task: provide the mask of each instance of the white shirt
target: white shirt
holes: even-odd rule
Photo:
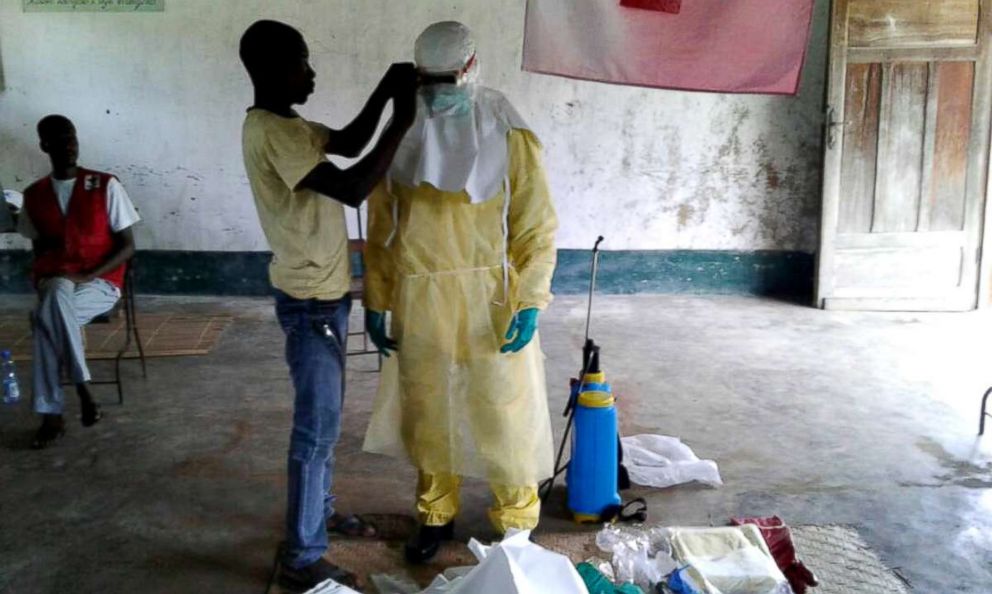
[[[107,188],[107,211],[111,229],[115,233],[119,232],[132,226],[141,220],[135,208],[123,186],[117,179],[111,178]],[[77,179],[59,180],[51,178],[62,215],[66,215],[75,184]],[[38,232],[29,217],[26,209],[22,208],[18,217],[18,231],[22,236],[33,240],[38,238]]]

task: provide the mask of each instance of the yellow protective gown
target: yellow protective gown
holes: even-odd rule
[[[423,473],[480,477],[501,485],[532,485],[552,475],[553,449],[542,355],[538,336],[518,354],[499,353],[513,314],[523,308],[544,308],[551,302],[550,284],[556,261],[554,236],[558,223],[541,163],[541,144],[530,131],[514,129],[508,133],[510,202],[503,193],[487,201],[472,205],[466,193],[446,193],[425,183],[417,188],[381,183],[369,200],[369,225],[366,264],[365,307],[371,310],[392,312],[391,333],[400,347],[385,363],[365,443],[366,451],[408,458]],[[504,287],[504,252],[508,261],[508,287]]]

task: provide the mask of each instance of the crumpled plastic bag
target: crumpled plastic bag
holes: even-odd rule
[[[678,566],[672,558],[668,529],[660,527],[645,529],[632,528],[615,525],[607,525],[596,535],[596,544],[604,552],[612,553],[612,564],[614,571],[614,581],[618,583],[630,582],[649,592]]]
[[[530,531],[510,531],[503,541],[489,548],[473,539],[468,546],[480,563],[454,579],[441,575],[421,594],[549,594],[587,594],[586,588],[575,568],[567,557],[548,550],[530,541]]]
[[[373,574],[369,578],[379,594],[417,594],[422,590],[419,586],[407,577],[383,574]]]
[[[329,579],[319,584],[314,588],[306,592],[305,594],[359,594],[358,592],[333,580]]]
[[[681,563],[687,565],[673,574],[668,581],[669,588],[683,594],[793,594],[789,583],[776,564],[758,528],[754,524],[736,527],[698,528],[670,528],[670,541],[675,558]]]
[[[638,485],[660,488],[696,481],[716,488],[723,484],[716,462],[699,459],[689,447],[682,443],[679,438],[660,435],[643,434],[621,438],[624,457],[624,464],[628,469],[631,481]]]

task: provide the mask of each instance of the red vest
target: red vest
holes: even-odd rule
[[[46,176],[33,184],[24,192],[24,206],[38,235],[33,266],[33,277],[36,284],[42,279],[68,274],[91,272],[106,262],[116,248],[107,210],[108,188],[112,175],[80,168],[66,214],[61,211],[51,178]],[[125,264],[100,277],[121,288],[124,284]]]

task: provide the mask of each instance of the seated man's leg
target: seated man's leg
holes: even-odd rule
[[[111,310],[119,299],[119,293],[116,287],[107,281],[100,279],[87,283],[75,285],[71,306],[71,313],[68,309],[63,312],[64,320],[75,321],[70,332],[70,345],[68,365],[80,399],[83,426],[90,426],[98,422],[101,417],[99,409],[93,400],[87,384],[91,378],[85,358],[85,352],[82,340],[82,328],[96,317]],[[75,318],[69,318],[70,312]]]
[[[119,299],[118,291],[114,285],[102,279],[98,279],[87,283],[75,285],[71,297],[58,301],[66,331],[69,349],[67,353],[71,378],[76,385],[88,383],[91,378],[86,361],[82,338],[82,328],[96,317],[110,311]]]
[[[62,364],[69,340],[66,326],[75,326],[75,316],[70,317],[71,324],[67,324],[64,314],[64,304],[72,304],[75,284],[65,278],[53,278],[43,282],[40,288],[40,299],[33,315],[34,346],[33,367],[33,398],[35,411],[42,416],[42,424],[35,437],[33,446],[40,449],[64,434],[64,425],[62,417],[64,406],[64,394],[61,387],[61,374]]]
[[[64,432],[62,419],[64,396],[61,386],[61,369],[64,364],[69,370],[73,381],[84,388],[90,377],[86,364],[82,342],[82,325],[112,308],[117,299],[116,289],[105,281],[99,280],[79,286],[64,277],[46,280],[41,287],[40,301],[34,315],[35,335],[34,345],[33,380],[35,411],[43,415],[43,423],[35,441],[36,447],[42,447]],[[90,425],[99,417],[91,398],[83,398],[84,425]]]

